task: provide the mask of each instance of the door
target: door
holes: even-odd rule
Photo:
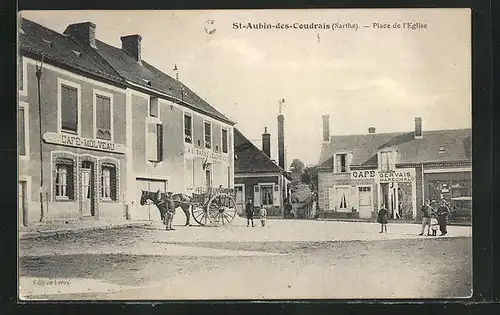
[[[236,209],[239,215],[244,213],[245,204],[244,187],[243,185],[235,185],[235,189],[236,197],[235,195]]]
[[[208,168],[205,172],[205,186],[207,187],[207,191],[211,186],[211,170],[208,170]]]
[[[362,218],[371,218],[372,204],[372,202],[371,187],[358,187],[359,209],[359,217]]]
[[[26,182],[24,181],[20,181],[19,184],[19,193],[18,191],[19,197],[18,195],[19,201],[18,199],[19,205],[18,211],[19,219],[19,226],[27,226],[28,222],[27,217],[27,209],[26,202],[27,198],[26,193]]]
[[[82,216],[94,216],[93,205],[93,195],[91,169],[85,168],[81,168],[81,196]]]

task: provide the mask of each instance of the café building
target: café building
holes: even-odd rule
[[[471,199],[471,129],[422,131],[422,118],[415,118],[415,129],[410,132],[377,134],[374,127],[369,127],[368,134],[337,136],[329,136],[329,116],[323,116],[323,144],[318,169],[318,193],[320,217],[375,218],[381,203],[385,205],[393,219],[419,219],[421,215],[419,210],[427,198],[433,201],[444,199],[452,204],[453,199]]]

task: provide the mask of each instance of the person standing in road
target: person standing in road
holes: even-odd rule
[[[386,209],[385,204],[382,204],[380,210],[378,211],[377,222],[381,224],[381,229],[379,233],[383,233],[385,228],[385,233],[387,233],[387,227],[389,211]]]
[[[447,225],[448,217],[449,217],[451,213],[449,208],[446,204],[445,200],[440,200],[440,205],[437,210],[438,220],[440,230],[441,234],[440,235],[442,236],[447,234]]]
[[[172,198],[172,192],[168,192],[166,196],[166,208],[167,206],[166,215],[166,229],[169,230],[174,230],[176,229],[172,228],[172,223],[175,213],[175,204]]]
[[[247,226],[248,228],[251,220],[252,227],[254,227],[253,214],[254,216],[254,208],[251,197],[249,198],[245,208],[247,219]]]
[[[427,199],[421,209],[423,215],[422,222],[421,233],[419,234],[420,236],[424,234],[425,229],[426,225],[428,227],[427,231],[427,235],[430,236],[431,234],[430,216],[433,211],[432,207],[430,205],[430,201]]]
[[[267,211],[265,207],[261,206],[259,211],[261,224],[263,228],[265,226],[267,215]]]

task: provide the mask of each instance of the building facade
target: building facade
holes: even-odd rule
[[[284,205],[288,202],[286,192],[290,178],[282,168],[274,163],[270,158],[270,136],[266,130],[262,136],[263,150],[260,150],[238,130],[236,128],[234,132],[235,166],[235,177],[236,201],[238,213],[243,214],[246,202],[251,198],[255,207],[266,207],[268,215],[275,216],[284,216]]]
[[[62,35],[27,20],[22,20],[20,29],[19,114],[19,165],[20,223],[25,226],[30,222],[58,219],[97,218],[159,219],[158,211],[148,206],[139,206],[141,190],[191,193],[197,187],[234,187],[234,168],[233,123],[178,80],[170,77],[141,59],[141,38],[138,34],[122,37],[122,48],[117,48],[95,39],[95,25],[89,22],[70,25]],[[36,68],[42,65],[43,61],[40,85],[37,78]],[[43,191],[40,204],[40,185]],[[40,101],[37,95],[40,86]],[[42,110],[38,115],[39,103]]]
[[[392,218],[409,220],[421,218],[420,209],[426,199],[434,203],[442,199],[446,200],[455,211],[471,206],[465,202],[457,202],[461,200],[471,200],[471,129],[423,131],[421,118],[415,118],[415,131],[403,133],[389,133],[377,134],[374,127],[369,128],[369,133],[364,135],[329,136],[328,117],[324,117],[323,145],[319,166],[318,179],[319,207],[322,217],[331,217],[374,218],[382,203],[386,206]]]

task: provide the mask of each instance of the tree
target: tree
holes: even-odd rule
[[[293,159],[292,163],[291,163],[290,167],[294,173],[295,172],[302,173],[304,169],[304,163],[298,159]]]
[[[301,181],[304,183],[309,185],[313,191],[318,189],[318,170],[317,166],[312,166],[308,167],[305,167],[301,176]]]

